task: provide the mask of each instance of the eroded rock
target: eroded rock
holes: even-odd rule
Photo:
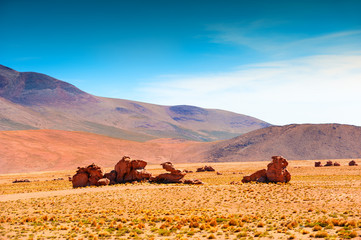
[[[324,165],[327,166],[333,166],[333,162],[331,161],[326,161],[328,162]]]
[[[102,168],[98,166],[93,163],[87,167],[78,167],[77,173],[72,177],[72,181],[73,185],[74,188],[81,187],[97,185],[99,180],[103,178],[103,172]]]
[[[147,172],[144,168],[145,168],[147,164],[148,163],[142,160],[133,160],[129,158],[131,157],[124,156],[115,166],[116,178],[115,182],[117,183],[121,183],[137,181],[149,180],[151,177],[151,173]]]
[[[264,169],[257,171],[249,176],[245,176],[242,180],[243,183],[252,182],[252,181],[259,182],[277,182],[286,183],[290,181],[291,177],[290,173],[288,172],[286,168],[288,164],[287,160],[281,156],[273,156],[272,158],[272,162],[267,165],[267,169],[268,170]]]

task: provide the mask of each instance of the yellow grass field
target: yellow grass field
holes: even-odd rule
[[[330,167],[314,168],[314,161],[289,161],[288,169],[293,176],[289,184],[240,183],[243,176],[265,167],[269,162],[217,163],[208,163],[223,175],[218,175],[214,172],[188,173],[185,178],[202,180],[205,185],[157,184],[142,183],[73,189],[67,178],[76,172],[71,171],[0,175],[0,239],[311,239],[315,238],[336,239],[361,239],[361,166],[350,167],[346,166],[349,160],[336,160],[341,163],[341,167]],[[205,164],[176,164],[176,168],[193,170]],[[157,174],[164,171],[158,164],[145,167],[151,172]],[[11,183],[14,179],[30,179],[31,183]],[[229,184],[237,181],[240,184]],[[52,181],[59,178],[65,179]]]

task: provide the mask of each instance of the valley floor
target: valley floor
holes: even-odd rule
[[[221,175],[211,172],[187,174],[186,178],[199,178],[206,184],[193,186],[172,184],[168,185],[143,183],[73,189],[66,177],[75,173],[70,171],[26,174],[21,176],[30,179],[31,183],[9,183],[20,175],[0,175],[0,239],[167,239],[300,239],[321,238],[336,239],[351,238],[360,239],[361,231],[361,166],[353,167],[345,166],[349,160],[339,160],[341,167],[327,167],[317,168],[313,167],[314,161],[291,161],[288,168],[292,175],[291,183],[285,184],[229,184],[233,181],[240,182],[243,176],[266,167],[268,162],[238,163],[217,163],[211,164]],[[204,164],[183,164],[175,167],[193,171]],[[153,173],[161,172],[161,166],[151,165],[146,168]],[[59,178],[66,179],[52,181]]]

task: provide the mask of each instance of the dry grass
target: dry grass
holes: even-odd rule
[[[214,172],[188,174],[186,178],[199,178],[207,184],[199,186],[171,185],[153,185],[146,183],[131,185],[119,185],[115,187],[102,187],[103,192],[94,192],[92,187],[86,193],[0,202],[0,239],[48,239],[52,238],[69,239],[251,239],[255,238],[266,239],[299,239],[322,238],[330,239],[349,238],[360,238],[361,230],[361,167],[347,167],[313,168],[313,161],[291,161],[289,167],[292,177],[290,184],[259,184],[255,183],[234,185],[230,185],[230,181],[240,181],[243,176],[266,166],[266,162],[248,163],[225,163],[211,164],[224,175],[218,175]],[[6,176],[0,176],[3,182],[0,186],[1,193],[12,193],[17,188],[25,190],[29,188],[34,192],[41,190],[33,185],[24,183],[11,184],[6,182]],[[44,184],[42,188],[51,189],[51,184],[55,184],[57,189],[71,189],[69,181],[43,181],[43,179],[37,184]],[[189,164],[176,166],[192,170],[204,164]],[[162,171],[159,166],[149,166],[150,171],[157,173]],[[61,172],[59,176],[69,173]]]

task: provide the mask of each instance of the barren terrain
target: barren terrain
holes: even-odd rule
[[[289,184],[229,184],[234,181],[239,183],[243,176],[266,167],[266,162],[230,163],[218,163],[210,164],[223,175],[218,175],[214,172],[193,173],[187,174],[186,178],[199,178],[206,184],[196,186],[153,184],[146,183],[126,184],[102,187],[90,187],[79,189],[72,189],[71,184],[66,178],[76,171],[46,172],[0,175],[0,235],[0,239],[17,239],[22,238],[45,239],[49,238],[72,239],[242,239],[300,239],[323,238],[335,239],[348,238],[360,238],[361,230],[361,167],[346,166],[349,160],[340,159],[341,167],[313,167],[314,161],[290,161],[288,169],[293,176]],[[205,164],[176,164],[177,168],[193,170]],[[159,165],[150,165],[146,168],[153,173],[159,173],[163,171]],[[28,178],[31,183],[10,183],[17,178]],[[65,179],[52,181],[59,178]]]

